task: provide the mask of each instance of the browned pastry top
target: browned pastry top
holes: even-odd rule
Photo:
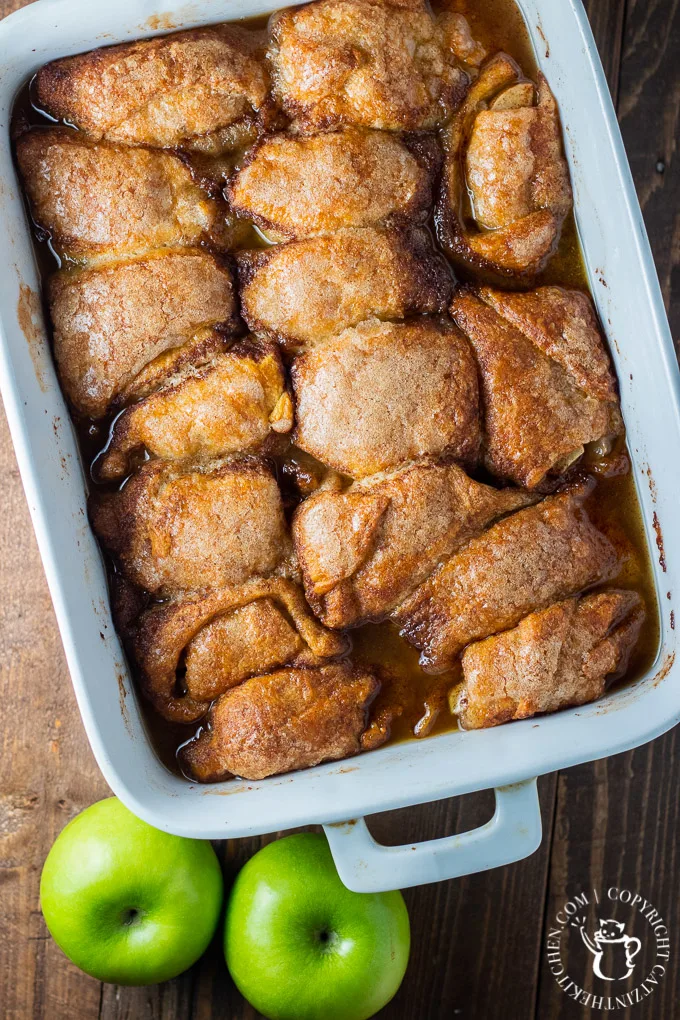
[[[196,184],[187,165],[176,155],[151,149],[91,142],[71,129],[57,127],[32,130],[17,141],[17,156],[36,222],[50,234],[55,249],[74,258],[117,257],[137,254],[165,247],[193,246],[203,243],[222,249],[231,248],[239,232],[223,201],[213,198]]]
[[[341,759],[357,753],[361,749],[360,738],[367,724],[367,710],[380,686],[371,672],[339,663],[317,668],[290,668],[249,680],[221,696],[210,711],[210,729],[203,730],[196,739],[183,747],[182,761],[185,768],[200,781],[213,781],[232,773],[250,779],[260,779],[273,774],[311,766],[327,760]]]
[[[289,115],[311,125],[325,127],[340,123],[352,123],[374,128],[411,130],[434,127],[448,117],[464,93],[468,78],[455,60],[448,35],[421,0],[396,3],[383,0],[322,0],[278,14],[274,22],[269,57],[274,70],[274,94]]]
[[[401,138],[381,132],[348,128],[341,131],[308,135],[278,134],[265,139],[253,149],[244,166],[235,176],[228,190],[231,208],[281,238],[299,238],[329,233],[344,227],[357,227],[422,220],[431,198],[432,171],[428,163],[436,157],[436,147],[426,145],[424,158],[417,149],[413,152]]]
[[[93,138],[134,144],[141,143],[163,147],[179,145],[202,148],[221,131],[261,109],[268,95],[267,73],[251,34],[234,26],[218,25],[96,50],[51,62],[38,72],[35,83],[37,103],[54,117],[72,122]]]
[[[433,572],[439,563],[494,520],[533,501],[533,497],[518,490],[499,490],[475,481],[454,463],[434,463],[424,460],[391,474],[376,475],[355,483],[343,491],[323,490],[305,500],[297,509],[293,524],[293,533],[308,600],[321,619],[331,627],[350,627],[369,619],[381,619]]]
[[[582,494],[578,489],[552,496],[499,522],[471,541],[435,571],[425,583],[403,602],[394,615],[407,639],[421,650],[421,663],[435,673],[451,666],[457,654],[470,642],[513,626],[529,613],[590,586],[612,579],[620,568],[624,554],[593,526],[582,506]]]
[[[159,388],[128,408],[115,420],[105,453],[96,465],[99,480],[111,480],[128,474],[136,454],[148,453],[170,460],[193,457],[208,458],[261,448],[273,432],[286,433],[293,427],[292,402],[287,392],[284,371],[278,351],[272,344],[248,340],[227,348],[210,349],[208,330],[207,350],[166,377]]]
[[[257,458],[234,458],[212,464],[187,464],[156,460],[145,464],[118,492],[92,496],[90,511],[93,528],[106,548],[116,557],[123,573],[130,581],[153,593],[165,596],[181,590],[197,590],[240,584],[255,576],[265,576],[284,566],[290,549],[279,489],[269,468]]]
[[[205,714],[212,699],[251,676],[269,671],[283,665],[316,665],[348,653],[349,643],[345,636],[325,629],[313,617],[298,585],[281,575],[264,579],[255,578],[233,587],[181,595],[164,603],[152,605],[137,618],[135,609],[127,618],[125,604],[116,599],[116,623],[125,635],[140,670],[143,689],[157,710],[168,720],[189,723]],[[177,690],[178,670],[183,672],[182,691]]]
[[[404,324],[392,324],[371,320],[299,355],[293,366],[292,377],[296,400],[296,443],[333,469],[358,478],[373,474],[422,456],[447,452],[464,461],[475,461],[479,446],[478,400],[476,371],[470,348],[457,329],[423,319]]]
[[[445,311],[453,284],[445,261],[434,251],[426,231],[421,229],[406,231],[370,227],[341,229],[332,234],[273,246],[269,249],[238,254],[242,312],[251,329],[268,334],[291,348],[315,343],[373,316],[383,319],[402,319],[409,313],[437,313]]]
[[[557,246],[564,218],[571,208],[572,198],[568,168],[563,154],[557,104],[544,77],[539,74],[536,85],[524,78],[518,66],[507,54],[499,53],[485,61],[459,109],[442,132],[445,156],[438,211],[440,238],[455,260],[500,277],[531,277],[542,269]]]
[[[459,692],[455,707],[462,725],[467,728],[485,727],[589,702],[603,694],[608,682],[624,672],[645,618],[643,601],[637,592],[613,590],[559,602],[526,617],[513,629],[468,646],[462,657],[464,684]]]
[[[457,292],[450,312],[473,346],[479,370],[484,423],[485,460],[488,468],[496,475],[533,488],[541,483],[549,472],[559,475],[583,453],[585,444],[623,432],[613,372],[588,299],[584,294],[547,286],[521,296],[485,288]]]
[[[57,273],[49,280],[49,298],[54,331],[55,353],[62,387],[78,412],[97,418],[106,413],[114,399],[133,383],[135,377],[161,355],[190,341],[200,327],[212,323],[231,328],[235,324],[236,307],[230,271],[220,260],[200,250],[184,250],[178,252],[162,253],[96,268]]]

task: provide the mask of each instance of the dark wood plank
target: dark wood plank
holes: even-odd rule
[[[621,71],[621,87],[619,113],[622,131],[656,262],[677,349],[680,338],[680,155],[678,148],[680,124],[680,0],[628,0],[626,32]]]
[[[638,750],[562,773],[559,778],[556,822],[546,909],[547,925],[555,929],[555,914],[569,898],[594,888],[605,893],[610,886],[632,890],[650,901],[663,917],[669,930],[673,955],[666,974],[651,996],[638,1004],[618,1010],[616,1015],[628,1020],[650,1020],[677,1015],[676,1006],[680,998],[680,974],[673,963],[680,924],[680,904],[677,894],[678,855],[676,841],[680,823],[677,789],[680,781],[680,738],[677,730]],[[614,918],[625,923],[627,933],[641,938],[642,948],[630,982],[615,982],[619,994],[638,984],[655,963],[655,943],[647,922],[628,908],[606,903],[587,912],[587,930],[592,934],[598,918]],[[540,980],[538,1017],[544,1020],[569,1020],[594,1016],[592,1009],[577,1004],[565,994],[549,971],[544,945]],[[588,954],[577,931],[569,928],[561,940],[566,944],[562,959],[569,976],[595,995],[606,992],[605,983],[593,977]]]
[[[403,1020],[422,1016],[434,1020],[448,1020],[453,1015],[491,1020],[525,1020],[533,1014],[541,934],[542,910],[546,889],[556,776],[549,776],[539,782],[544,832],[542,847],[532,857],[502,869],[406,891],[413,932],[412,957],[404,985],[391,1004],[380,1015],[387,1020]],[[493,813],[493,795],[488,792],[421,808],[380,816],[370,823],[375,836],[384,842],[407,842],[466,830],[484,823]]]
[[[612,95],[616,103],[618,96],[622,42],[627,0],[583,0],[602,61]]]
[[[73,815],[108,792],[85,739],[67,669],[4,416],[0,416],[0,475],[3,479],[0,530],[0,697],[2,708],[0,771],[0,929],[0,1013],[6,1018],[50,1017],[89,1020],[98,1013],[101,986],[70,964],[49,937],[38,904],[39,877],[43,861],[56,835]]]

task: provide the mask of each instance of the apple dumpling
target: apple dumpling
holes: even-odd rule
[[[137,41],[56,60],[44,66],[35,77],[36,102],[54,118],[70,122],[92,139],[163,147],[176,146],[214,153],[233,148],[252,136],[252,125],[267,103],[269,91],[268,75],[258,39],[237,26],[223,24]]]
[[[265,250],[237,253],[242,313],[252,331],[265,333],[291,350],[317,343],[369,318],[402,319],[408,314],[445,312],[453,284],[446,262],[433,248],[427,232],[423,229],[401,230],[368,227],[340,229],[332,234],[277,245]]]
[[[612,590],[562,601],[527,616],[514,628],[468,646],[462,657],[464,683],[453,694],[453,707],[462,726],[469,729],[486,727],[590,702],[601,696],[610,682],[624,673],[645,619],[644,605],[640,596],[631,590]]]
[[[250,218],[275,241],[333,233],[341,228],[405,224],[424,221],[431,200],[434,171],[439,161],[438,147],[432,138],[414,141],[378,131],[362,131],[351,127],[343,130],[309,135],[279,134],[265,138],[253,148],[228,188],[229,205],[241,216]]]
[[[228,346],[227,340],[223,337],[221,346],[214,348],[208,343],[203,357],[197,356],[182,367],[175,366],[168,379],[116,418],[106,450],[95,466],[99,480],[113,480],[127,475],[135,463],[147,453],[170,461],[193,457],[213,458],[232,453],[253,451],[264,446],[271,435],[289,432],[293,423],[293,410],[280,357],[273,345],[251,339]]]
[[[325,127],[345,123],[390,130],[413,130],[434,127],[446,119],[461,100],[468,80],[449,44],[450,38],[423,0],[320,0],[279,14],[274,20],[269,56],[273,69],[273,94],[290,116],[306,126]]]
[[[445,158],[437,215],[440,239],[453,260],[495,276],[520,278],[538,273],[555,250],[564,219],[571,208],[572,201],[567,164],[563,154],[557,105],[546,81],[540,74],[536,84],[524,78],[517,64],[503,52],[485,61],[456,114],[442,132]]]
[[[548,497],[536,505],[516,512],[471,540],[450,558],[446,559],[416,591],[400,605],[393,615],[406,637],[421,653],[421,663],[427,671],[438,672],[451,667],[459,653],[471,642],[514,626],[527,614],[596,584],[611,580],[619,572],[624,553],[593,525],[582,505],[583,490],[577,488]]]
[[[453,299],[450,313],[473,347],[479,371],[486,467],[496,476],[533,489],[550,475],[558,476],[583,455],[585,444],[620,435],[623,426],[614,376],[589,298],[580,292],[547,286],[527,293],[508,293],[484,287],[460,290]]]
[[[415,458],[446,453],[465,462],[475,462],[479,451],[478,384],[471,348],[456,327],[423,318],[399,325],[370,320],[304,352],[295,359],[291,373],[296,402],[295,443],[338,472],[359,478],[396,467]]]
[[[147,392],[187,361],[223,345],[223,337],[198,333],[200,328],[209,324],[220,327],[220,333],[231,333],[236,327],[236,303],[231,272],[222,260],[198,248],[176,251],[109,263],[96,267],[55,272],[48,284],[48,297],[54,332],[54,349],[61,385],[78,414],[99,419],[115,405],[122,406]]]
[[[181,749],[180,759],[185,770],[201,781],[213,781],[233,775],[253,780],[355,755],[361,751],[361,737],[367,726],[368,709],[379,690],[379,683],[374,674],[345,662],[313,668],[289,668],[250,679],[222,695],[211,708],[208,726]]]
[[[178,722],[190,722],[204,715],[215,698],[250,677],[284,666],[313,666],[343,655],[349,650],[349,641],[343,635],[331,632],[316,621],[305,601],[300,586],[281,576],[249,581],[240,586],[181,596],[151,607],[122,627],[139,668],[144,691],[164,718]]]
[[[234,457],[215,462],[178,463],[155,459],[142,466],[119,491],[91,496],[90,513],[93,529],[129,581],[154,595],[167,596],[174,593],[240,584],[250,579],[284,571],[291,551],[279,488],[268,464],[256,457]]]

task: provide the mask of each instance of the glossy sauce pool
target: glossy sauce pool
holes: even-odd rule
[[[592,454],[584,460],[587,469],[600,467],[586,505],[593,522],[618,545],[624,545],[628,551],[621,573],[611,584],[634,589],[644,597],[648,617],[627,673],[619,683],[631,682],[649,669],[655,659],[659,643],[658,607],[645,535],[625,445],[621,442],[604,464],[596,464]],[[457,728],[448,708],[447,691],[460,679],[458,668],[436,676],[424,673],[418,665],[418,653],[400,637],[393,623],[368,624],[351,631],[352,657],[357,663],[373,664],[397,677],[404,692],[401,716],[393,722],[391,741],[410,739]],[[517,61],[528,78],[536,74],[534,54],[520,13],[512,0],[442,0],[433,4],[435,12],[452,11],[466,15],[473,35],[490,52],[505,50]],[[589,291],[574,218],[571,214],[564,226],[558,249],[536,284],[558,284]],[[201,723],[186,726],[165,722],[140,698],[149,735],[160,759],[169,768],[177,772],[175,753],[179,745],[191,737]],[[111,420],[76,422],[85,472],[94,487],[91,465],[107,442]],[[293,459],[303,458],[314,468],[313,460],[290,445],[275,456],[274,464],[283,489],[288,513],[292,512],[299,498],[287,480],[287,467]],[[29,83],[16,99],[13,123],[47,124],[47,119],[32,106]],[[55,257],[48,238],[35,235],[36,253],[43,280],[55,270]],[[267,17],[247,20],[246,27],[260,33],[267,30]],[[243,247],[261,246],[266,243],[254,229]],[[107,559],[111,573],[116,568]]]

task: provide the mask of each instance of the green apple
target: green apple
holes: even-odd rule
[[[49,932],[68,958],[84,971],[102,981],[128,985],[144,985],[168,980],[190,967],[204,952],[218,924],[223,895],[223,882],[219,863],[210,843],[166,834],[138,819],[115,797],[98,802],[82,812],[64,828],[49,853],[42,872],[40,887],[41,906]]]
[[[225,928],[225,957],[234,982],[246,999],[269,1020],[367,1020],[392,999],[402,982],[409,956],[410,934],[408,914],[401,892],[362,894],[349,891],[339,879],[325,836],[305,832],[287,837],[262,848],[239,872],[228,900]]]

